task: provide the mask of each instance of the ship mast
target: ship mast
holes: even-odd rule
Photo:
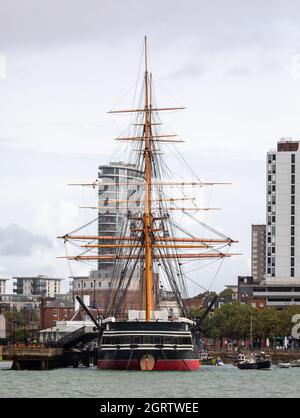
[[[136,113],[144,116],[140,119],[137,117],[133,126],[142,126],[138,131],[139,135],[115,138],[122,142],[127,141],[139,144],[137,151],[140,155],[138,162],[139,172],[143,174],[141,179],[130,183],[130,187],[134,185],[141,187],[142,197],[138,196],[134,200],[128,197],[124,199],[107,198],[98,202],[98,206],[85,208],[110,211],[114,209],[113,203],[124,204],[128,206],[119,206],[119,211],[127,211],[128,219],[136,221],[130,229],[130,235],[127,230],[120,234],[98,235],[72,235],[91,224],[85,225],[68,234],[58,237],[66,241],[88,241],[87,245],[79,245],[85,249],[78,255],[67,255],[59,258],[78,261],[101,261],[115,262],[118,266],[124,259],[127,263],[126,270],[115,288],[114,298],[108,300],[105,311],[111,314],[117,313],[124,301],[124,297],[137,264],[134,260],[142,260],[144,268],[143,283],[143,302],[145,313],[145,320],[150,321],[155,298],[153,265],[155,261],[162,261],[164,270],[171,289],[179,301],[180,295],[171,263],[177,263],[175,267],[175,273],[179,276],[181,260],[222,259],[236,255],[229,252],[224,252],[224,248],[238,242],[210,228],[219,238],[199,237],[193,236],[178,226],[179,230],[186,235],[178,237],[170,227],[169,211],[180,211],[189,216],[190,211],[202,211],[213,210],[217,208],[199,208],[195,203],[190,207],[171,206],[176,201],[194,200],[186,196],[182,198],[167,196],[159,191],[163,186],[174,187],[201,187],[227,183],[205,183],[199,180],[195,181],[172,181],[161,177],[161,172],[157,178],[159,163],[156,156],[160,153],[155,144],[162,143],[185,142],[180,139],[174,139],[174,134],[162,134],[158,131],[153,133],[152,127],[162,123],[153,117],[153,112],[157,112],[184,109],[183,107],[157,107],[152,105],[152,76],[148,71],[147,37],[144,41],[144,65],[143,96],[144,104],[134,109],[112,110],[107,113]],[[112,188],[129,185],[126,180],[117,184],[113,182],[102,184],[107,187]],[[71,185],[84,186],[102,186],[100,180],[92,183],[76,183]],[[96,254],[92,252],[96,248],[101,248],[106,251]],[[164,223],[157,225],[156,222],[166,220],[166,229]],[[161,202],[171,202],[167,207]],[[132,270],[129,271],[129,263],[132,263]],[[127,273],[127,282],[123,280]],[[193,252],[185,253],[190,248]],[[139,207],[142,202],[143,210]],[[183,315],[187,313],[182,309]],[[133,251],[138,248],[138,252]]]
[[[149,100],[149,87],[148,74],[147,51],[147,38],[145,37],[144,43],[145,65],[144,85],[145,91],[145,147],[144,151],[145,159],[145,175],[146,187],[144,222],[145,257],[145,261],[146,307],[145,312],[147,321],[151,320],[152,294],[152,275],[153,271],[152,264],[152,230],[151,207],[151,108],[152,104]]]

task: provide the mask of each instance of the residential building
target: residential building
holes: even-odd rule
[[[270,278],[279,282],[286,282],[291,283],[296,279],[300,279],[300,169],[300,142],[284,139],[279,142],[277,146],[277,150],[268,152],[267,157],[267,258],[267,279]]]
[[[40,306],[40,299],[42,299],[38,296],[30,296],[30,297],[22,295],[10,294],[3,294],[5,295],[0,295],[0,308],[4,308],[4,310],[12,310],[14,309],[19,312],[22,310],[39,310]]]
[[[252,237],[251,260],[251,268],[252,272],[251,274],[255,282],[259,282],[265,279],[266,275],[266,225],[265,224],[261,225],[252,225]]]
[[[98,309],[103,315],[107,315],[105,310],[109,305],[108,301],[113,299],[114,294],[119,290],[112,286],[112,277],[105,277],[103,278],[99,277],[99,271],[91,271],[89,276],[73,276],[72,292],[74,298],[78,295],[82,298],[87,295],[89,296],[90,306]],[[122,306],[122,312],[126,312],[130,309],[140,309],[141,303],[141,290],[139,280],[131,280],[131,283],[126,292]]]
[[[232,291],[232,299],[233,301],[237,301],[239,299],[238,294],[238,285],[225,285],[226,289],[228,289]]]
[[[243,302],[247,302],[249,300],[253,298],[253,292],[254,280],[252,276],[239,276],[238,279],[238,297],[239,301]]]
[[[60,284],[63,279],[61,278],[51,278],[45,275],[37,275],[39,276],[19,277],[13,277],[13,279],[17,281],[13,284],[14,288],[13,291],[18,295],[22,295],[30,297],[30,296],[55,297],[55,295],[60,293]]]
[[[140,188],[143,173],[134,165],[121,162],[112,162],[108,165],[103,165],[99,167],[98,176],[100,185],[98,191],[98,202],[99,206],[98,213],[98,236],[118,236],[122,235],[126,232],[130,233],[127,212],[134,206],[138,206],[139,200],[143,196]],[[98,260],[98,270],[99,278],[111,278],[115,269],[115,262]],[[109,253],[114,254],[119,250],[116,248],[98,248],[98,254],[101,255]],[[104,244],[116,244],[112,241],[103,241],[99,240],[99,245]],[[135,277],[139,277],[138,270]]]
[[[0,295],[5,294],[6,294],[7,290],[6,287],[7,281],[10,279],[4,278],[0,278]]]
[[[65,321],[71,318],[74,313],[74,302],[66,300],[56,299],[41,299],[41,329],[50,328],[55,326],[57,321]]]
[[[100,165],[98,173],[99,184],[98,195],[98,236],[112,236],[129,235],[133,232],[129,230],[132,225],[128,219],[128,211],[138,207],[143,197],[143,188],[139,187],[143,183],[142,174],[134,164],[126,164],[122,162],[112,162],[107,165]],[[91,307],[96,307],[101,310],[105,309],[108,300],[117,290],[116,288],[117,278],[121,276],[125,263],[103,260],[99,260],[97,264],[97,269],[90,272],[88,276],[80,276],[72,277],[73,283],[71,284],[73,296],[80,295],[89,295]],[[141,287],[142,283],[141,279],[143,271],[141,266],[137,265],[131,279],[125,296],[122,310],[137,309],[141,304]],[[115,241],[103,240],[99,239],[97,244],[106,246],[105,248],[98,248],[98,252],[99,256],[107,254],[115,254],[121,250],[117,248],[107,248],[108,245],[117,243]]]

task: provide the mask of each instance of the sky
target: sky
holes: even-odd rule
[[[219,0],[153,1],[137,0],[0,0],[0,277],[43,274],[65,278],[73,274],[86,274],[90,267],[86,265],[69,264],[57,257],[65,254],[64,246],[56,237],[71,230],[88,221],[94,215],[77,208],[84,203],[95,204],[95,191],[87,192],[66,186],[71,182],[84,182],[96,179],[98,166],[114,159],[116,144],[112,139],[120,134],[125,122],[111,117],[107,111],[120,105],[130,107],[140,62],[144,34],[148,37],[151,69],[156,87],[156,98],[161,105],[180,104],[187,108],[167,123],[186,141],[179,149],[199,177],[211,181],[232,182],[231,186],[216,188],[205,198],[212,204],[222,207],[222,211],[209,216],[206,221],[240,243],[233,249],[243,255],[226,260],[215,281],[213,269],[202,270],[196,278],[204,286],[220,291],[227,284],[236,283],[237,275],[250,275],[251,224],[265,223],[265,152],[276,147],[277,140],[283,137],[300,139],[299,107],[300,103],[300,3],[296,0],[271,0],[259,1]],[[170,166],[176,168],[176,160],[170,156]],[[191,295],[200,290],[191,286]]]

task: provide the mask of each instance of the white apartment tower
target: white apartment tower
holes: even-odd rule
[[[125,203],[130,199],[134,199],[140,198],[140,190],[138,185],[141,181],[142,174],[135,165],[118,162],[112,162],[108,165],[103,165],[99,167],[98,177],[101,182],[98,193],[99,197],[98,224],[98,232],[99,236],[108,235],[114,236],[123,234],[127,226],[126,223],[127,215],[126,210],[129,205]],[[115,262],[98,261],[98,271],[107,277],[111,275]],[[116,252],[118,250],[110,249],[99,249],[99,255]],[[108,244],[108,241],[99,241],[99,244]]]
[[[278,141],[277,151],[270,151],[267,155],[267,253],[266,257],[267,261],[267,279],[290,282],[300,278],[300,141],[285,140]]]

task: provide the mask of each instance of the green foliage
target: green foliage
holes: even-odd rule
[[[223,290],[219,295],[220,298],[231,299],[232,299],[234,293],[232,289],[228,288],[228,289]]]
[[[273,336],[290,336],[292,327],[292,316],[300,312],[300,307],[292,306],[280,311],[270,306],[260,310],[255,309],[251,304],[242,304],[239,302],[234,302],[230,304],[224,304],[211,315],[207,317],[203,324],[202,331],[204,336],[209,337],[222,337],[242,339],[250,338],[251,331],[251,317],[252,319],[252,334],[253,338],[267,338]]]
[[[203,299],[207,297],[212,297],[216,296],[217,293],[215,292],[206,291],[206,292],[198,294],[195,298],[196,299]]]

